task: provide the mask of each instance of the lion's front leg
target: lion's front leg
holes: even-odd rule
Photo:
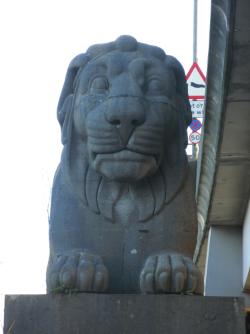
[[[92,254],[90,252],[78,250],[74,250],[56,255],[50,261],[47,272],[47,284],[49,292],[63,292],[68,291],[91,292],[102,292],[106,290],[108,285],[108,271],[103,262],[100,256]]]
[[[201,273],[191,259],[183,255],[169,252],[163,252],[158,254],[149,256],[146,261],[142,269],[140,276],[140,288],[142,293],[188,293],[203,294],[203,282]]]

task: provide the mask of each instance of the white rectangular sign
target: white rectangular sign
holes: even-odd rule
[[[192,113],[192,117],[195,118],[200,118],[204,117],[204,112],[203,114],[204,106],[204,100],[190,100],[191,109]]]

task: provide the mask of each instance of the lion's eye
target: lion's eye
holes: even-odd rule
[[[97,77],[93,79],[90,86],[90,89],[96,91],[104,91],[108,89],[109,87],[109,85],[108,80],[104,77]]]
[[[147,93],[151,94],[158,93],[162,92],[163,90],[163,83],[158,79],[154,78],[150,80],[149,80],[147,84]]]

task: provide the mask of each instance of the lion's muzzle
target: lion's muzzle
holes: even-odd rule
[[[139,97],[127,96],[109,96],[107,103],[107,107],[105,111],[105,118],[108,123],[115,127],[118,131],[119,136],[121,140],[122,144],[126,145],[129,139],[135,128],[141,125],[145,122],[145,114],[143,102]]]

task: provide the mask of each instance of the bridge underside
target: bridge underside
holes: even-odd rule
[[[242,240],[243,228],[249,200],[250,184],[250,60],[250,0],[212,0],[209,56],[208,63],[204,134],[204,138],[201,146],[197,169],[197,195],[199,230],[195,259],[204,272],[209,269],[204,267],[209,264],[209,248],[213,243],[212,237],[216,234],[212,231],[234,231],[234,237],[237,233]],[[245,245],[240,244],[239,253]],[[217,252],[221,251],[219,247]]]

